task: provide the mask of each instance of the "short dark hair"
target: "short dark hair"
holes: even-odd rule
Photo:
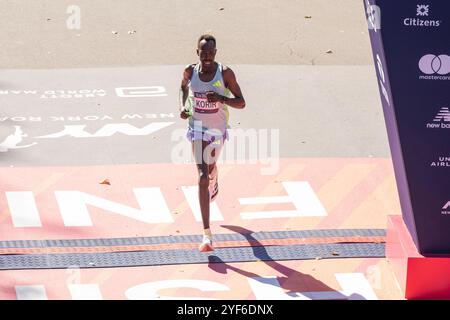
[[[198,40],[198,46],[202,40],[211,41],[213,41],[216,46],[216,41],[215,37],[210,34],[204,34],[200,36]]]

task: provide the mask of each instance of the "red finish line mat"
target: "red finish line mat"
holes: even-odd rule
[[[9,241],[0,243],[0,255],[39,254],[72,253],[90,253],[113,252],[130,252],[141,251],[164,250],[197,249],[199,243],[202,239],[202,235],[188,237],[192,239],[195,238],[195,242],[172,242],[167,241],[170,237],[166,237],[166,243],[150,244],[142,244],[138,242],[154,242],[149,238],[108,239],[80,239],[83,241],[66,241],[62,240],[40,241]],[[230,248],[254,246],[277,246],[300,245],[356,243],[385,243],[385,236],[362,236],[358,235],[352,236],[345,236],[298,238],[283,238],[256,240],[230,240],[226,241],[222,240],[217,241],[218,236],[214,235],[214,248]],[[99,245],[99,243],[109,242],[114,243],[122,243],[122,245],[113,244],[109,245]],[[77,245],[81,242],[91,243],[91,245]],[[57,245],[49,245],[55,241]],[[31,248],[26,246],[32,242]],[[75,245],[71,245],[70,242],[75,242]]]
[[[66,240],[34,241],[16,241],[0,242],[0,269],[6,270],[15,269],[49,269],[68,268],[75,265],[81,268],[87,268],[184,264],[216,262],[214,263],[235,262],[315,259],[361,257],[384,257],[384,230],[321,230],[315,231],[267,232],[237,235],[229,234],[222,234],[214,236],[215,250],[207,254],[198,252],[197,246],[201,240],[201,236],[188,236],[144,238]],[[292,238],[305,233],[308,238]],[[349,234],[353,236],[339,236],[339,234]],[[243,236],[247,241],[239,240]],[[141,243],[155,243],[149,245]],[[123,244],[117,247],[116,243]],[[234,227],[234,231],[240,227]]]
[[[0,168],[3,183],[0,198],[0,240],[90,239],[109,238],[172,236],[201,233],[201,221],[196,188],[197,172],[193,165],[148,164],[136,165],[73,167],[34,167]],[[137,286],[147,292],[146,298],[169,297],[187,297],[233,299],[259,299],[267,296],[255,294],[261,284],[269,288],[268,298],[274,294],[284,298],[318,299],[349,298],[351,294],[341,296],[341,292],[368,290],[363,296],[371,298],[402,298],[397,288],[384,259],[335,259],[329,260],[268,262],[219,263],[200,265],[157,266],[133,268],[95,269],[39,270],[21,270],[0,271],[1,284],[0,299],[76,299],[80,297],[110,299],[145,298],[141,295],[125,294],[130,288]],[[287,231],[312,229],[386,229],[386,215],[400,212],[394,178],[390,159],[328,158],[293,158],[279,160],[279,170],[273,175],[261,174],[261,165],[220,163],[219,168],[220,194],[211,207],[211,227],[214,234],[233,233],[226,226],[238,226],[249,232],[272,230]],[[317,281],[308,282],[311,276]],[[110,184],[100,184],[107,179]],[[341,280],[348,276],[353,280]]]

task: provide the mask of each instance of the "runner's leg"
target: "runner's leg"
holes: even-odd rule
[[[200,140],[194,140],[192,143],[192,148],[197,167],[198,172],[199,176],[198,182],[199,196],[199,201],[202,218],[203,225],[204,229],[209,229],[210,225],[210,208],[209,204],[210,200],[209,188],[209,168],[207,163],[203,156],[204,155],[204,151],[208,145],[208,142]]]
[[[219,141],[218,143],[214,145],[214,147],[211,152],[211,157],[208,165],[209,167],[209,190],[211,201],[211,202],[214,201],[217,196],[219,191],[218,184],[218,172],[217,159],[219,158],[221,150],[223,146],[224,141]]]
[[[217,183],[217,171],[216,160],[220,152],[220,148],[215,148],[208,142],[200,140],[194,140],[192,144],[192,148],[199,175],[198,185],[199,189],[199,200],[202,217],[204,232],[203,240],[199,248],[200,252],[206,252],[214,250],[212,243],[212,234],[210,228],[210,193],[209,186],[211,182],[210,179],[210,172],[213,173],[213,183]]]

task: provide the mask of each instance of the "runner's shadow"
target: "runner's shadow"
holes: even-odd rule
[[[287,295],[293,297],[298,297],[298,292],[302,291],[307,292],[333,292],[336,299],[366,300],[365,298],[358,294],[354,294],[347,296],[339,292],[325,284],[321,281],[308,274],[303,273],[288,267],[276,261],[271,259],[264,246],[256,239],[252,236],[253,231],[238,226],[222,225],[223,227],[240,234],[245,237],[250,244],[256,258],[263,262],[270,267],[282,274],[283,276],[277,276],[277,279],[281,286],[286,292]],[[208,267],[213,270],[222,274],[226,274],[228,270],[238,273],[246,277],[255,278],[262,278],[259,275],[233,266],[226,263],[217,256],[209,256],[209,262]],[[301,285],[306,287],[303,291]],[[268,281],[267,283],[272,283]]]

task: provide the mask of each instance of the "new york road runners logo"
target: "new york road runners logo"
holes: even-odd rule
[[[2,141],[0,141],[0,152],[6,152],[11,149],[18,149],[27,148],[33,146],[37,144],[38,143],[34,142],[27,144],[22,144],[22,143],[24,139],[25,138],[29,136],[23,132],[20,126],[14,126],[14,132],[10,134]]]
[[[0,138],[0,152],[7,152],[14,149],[22,149],[31,147],[37,145],[38,141],[60,139],[61,138],[75,138],[79,139],[96,138],[105,138],[120,134],[127,136],[148,136],[166,128],[174,124],[174,122],[150,122],[146,125],[137,127],[128,123],[123,122],[121,123],[107,123],[94,130],[88,129],[86,124],[64,124],[63,128],[55,129],[58,131],[47,134],[38,136],[30,136],[22,131],[21,126],[14,126],[14,131],[9,133],[2,141]],[[27,140],[36,139],[37,141],[33,141],[29,143],[24,142],[25,137]]]

